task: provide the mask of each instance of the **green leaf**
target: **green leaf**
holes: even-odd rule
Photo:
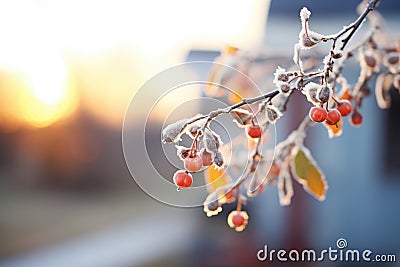
[[[324,174],[322,172],[311,155],[310,151],[306,147],[302,146],[295,146],[292,151],[291,170],[294,178],[301,184],[302,184],[304,189],[319,200],[322,201],[325,199],[326,191],[328,187]]]

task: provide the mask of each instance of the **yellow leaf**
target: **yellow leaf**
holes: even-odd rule
[[[342,133],[342,128],[343,122],[342,117],[339,122],[335,125],[330,125],[325,122],[323,123],[326,128],[327,128],[328,132],[329,138],[333,138],[341,135]]]
[[[224,53],[230,55],[232,55],[236,53],[239,49],[236,47],[229,45],[227,45],[224,50]]]
[[[306,191],[321,201],[325,199],[326,189],[327,191],[328,186],[324,175],[312,157],[310,151],[306,147],[303,146],[299,147],[295,147],[292,151],[291,170],[294,177],[303,187]]]
[[[225,169],[217,168],[216,168],[214,164],[210,166],[204,171],[205,184],[206,182],[208,192],[213,192],[218,188],[226,185],[232,182],[231,178],[227,174]]]

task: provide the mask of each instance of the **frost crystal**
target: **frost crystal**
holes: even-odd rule
[[[300,50],[302,47],[298,42],[296,45],[295,43],[294,49],[293,60],[296,65],[300,68],[301,72],[302,72],[304,68],[303,67],[303,63],[301,59],[300,58]]]
[[[278,66],[274,74],[274,78],[273,82],[281,93],[283,94],[287,94],[290,90],[290,84],[288,83],[290,74],[283,68],[282,68]]]
[[[180,140],[180,138],[184,132],[184,128],[186,127],[186,122],[189,120],[187,119],[182,119],[165,127],[162,132],[162,141],[163,143],[172,142],[176,142]]]
[[[288,80],[289,79],[285,69],[278,66],[274,74],[274,78],[273,82],[277,87],[282,82],[287,82]]]
[[[305,7],[303,7],[300,12],[300,18],[303,25],[304,25],[309,18],[311,14],[311,12]]]
[[[300,12],[300,17],[302,25],[302,28],[299,34],[299,40],[298,44],[300,49],[308,49],[314,46],[319,43],[322,39],[328,37],[310,30],[308,26],[308,21],[311,14],[311,12],[305,7],[304,6]]]

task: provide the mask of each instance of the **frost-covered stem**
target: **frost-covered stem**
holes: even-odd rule
[[[269,99],[270,100],[279,94],[279,90],[277,89],[267,93],[257,96],[253,98],[245,98],[240,102],[230,106],[227,108],[228,112],[229,112],[244,105],[252,104],[265,99]]]
[[[367,6],[357,19],[352,23],[343,29],[339,32],[335,34],[323,39],[325,41],[329,40],[333,40],[333,41],[329,58],[324,68],[325,77],[324,75],[325,82],[327,82],[327,78],[329,77],[329,73],[334,62],[333,58],[335,53],[334,53],[336,46],[336,42],[345,34],[350,31],[350,32],[342,41],[342,46],[340,47],[340,51],[344,50],[350,40],[362,24],[365,19],[370,12],[374,10],[375,7],[380,0],[370,0]]]
[[[185,127],[199,120],[207,118],[206,122],[203,125],[200,131],[198,132],[202,133],[208,126],[213,119],[222,114],[225,114],[230,112],[237,108],[238,108],[244,105],[249,105],[265,99],[267,99],[271,100],[280,93],[278,89],[274,90],[252,98],[243,98],[241,102],[234,104],[223,109],[219,109],[212,111],[207,115],[204,115],[196,118],[185,123]]]
[[[356,51],[367,43],[373,36],[374,35],[377,28],[373,28],[364,39],[349,49],[343,56],[339,62],[337,62],[336,68],[334,72],[332,72],[333,76],[332,79],[336,81],[337,78],[341,75],[346,61],[353,56],[353,55]],[[337,103],[338,103],[333,96],[332,99]],[[333,85],[333,89],[335,86],[336,85]]]
[[[358,29],[361,25],[364,20],[371,11],[373,11],[376,5],[380,0],[371,0],[368,5],[359,17],[352,23],[336,34],[325,38],[324,41],[333,40],[333,42],[329,59],[324,69],[325,76],[324,77],[326,83],[333,63],[333,52],[335,48],[337,40],[345,34],[350,31],[349,35],[344,39],[342,40],[343,44],[340,50],[344,49],[354,34]],[[278,89],[269,92],[252,98],[243,98],[241,102],[232,105],[228,107],[223,109],[219,109],[211,112],[207,115],[201,116],[193,120],[186,123],[186,126],[199,120],[208,118],[201,129],[202,133],[204,130],[214,118],[224,113],[228,113],[239,107],[252,104],[262,100],[267,99],[271,100],[280,93]],[[303,78],[306,76],[309,78],[313,78],[316,76],[321,75],[321,72],[314,72],[306,74],[300,73],[300,75],[295,77],[295,79]],[[288,101],[286,101],[283,108],[285,109]]]
[[[331,40],[333,40],[332,49],[333,50],[335,49],[337,40],[351,30],[351,31],[347,37],[342,40],[343,43],[340,49],[341,50],[343,51],[352,37],[361,25],[369,13],[374,10],[375,7],[380,0],[370,0],[366,8],[365,9],[355,21],[337,33],[324,39],[324,41]]]
[[[236,211],[241,211],[242,204],[242,200],[241,195],[239,191],[240,190],[236,190],[238,191],[237,200],[237,206]]]
[[[352,29],[349,35],[343,40],[342,41],[343,43],[341,48],[339,49],[342,50],[343,50],[357,30],[361,25],[369,13],[374,10],[375,7],[380,0],[372,0],[370,1],[369,1],[368,5],[363,12],[354,23],[352,23],[344,33],[338,36],[338,38],[344,34],[346,32],[351,29]]]

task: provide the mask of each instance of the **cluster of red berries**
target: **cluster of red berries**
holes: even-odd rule
[[[351,103],[347,100],[343,100],[337,103],[337,107],[328,111],[324,108],[316,106],[311,108],[309,112],[309,116],[312,121],[320,123],[325,121],[328,125],[333,125],[337,124],[340,120],[342,116],[348,116],[352,112],[353,108]],[[357,125],[361,124],[362,120],[361,114],[357,112],[354,112],[352,118],[351,116],[351,121],[353,125]]]
[[[178,189],[183,188],[187,188],[191,186],[193,182],[193,178],[190,172],[196,172],[200,170],[204,167],[210,166],[212,163],[212,155],[204,149],[200,153],[190,154],[184,159],[184,166],[185,170],[180,170],[176,171],[173,177],[173,180]]]

